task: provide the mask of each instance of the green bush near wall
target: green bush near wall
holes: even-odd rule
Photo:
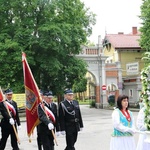
[[[110,106],[114,106],[115,104],[115,95],[110,95],[108,98],[108,102]]]
[[[93,101],[90,101],[90,107],[93,108],[91,107],[96,107],[96,103],[95,100],[91,100]]]

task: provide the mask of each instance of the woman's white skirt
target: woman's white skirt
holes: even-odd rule
[[[139,138],[137,145],[137,149],[135,150],[150,150],[150,143],[149,143],[143,141],[146,139],[146,134],[141,134],[140,133]]]
[[[110,150],[136,150],[136,146],[135,141],[133,136],[125,136],[121,137],[111,137],[110,146]]]

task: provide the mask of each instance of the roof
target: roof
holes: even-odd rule
[[[140,48],[139,41],[138,41],[140,38],[140,36],[136,34],[137,35],[129,34],[107,34],[105,37],[104,42],[105,44],[107,40],[108,43],[112,43],[110,44],[115,48]]]

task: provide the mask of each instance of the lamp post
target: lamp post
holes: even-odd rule
[[[90,79],[89,81],[89,101],[90,99],[91,94],[90,85]]]
[[[87,77],[88,85],[88,91],[89,103],[90,105],[90,87],[91,77]]]
[[[104,56],[104,52],[102,47],[101,36],[98,36],[98,49],[99,53],[98,51],[99,66],[98,71],[99,69],[99,77],[100,93],[100,97],[101,103],[100,103],[102,108],[104,108],[108,106],[108,104],[106,94],[107,89],[106,83],[106,74],[105,65],[105,61],[107,57],[108,56]],[[105,87],[106,85],[106,88],[104,89],[102,89],[103,84]]]
[[[101,38],[100,34],[98,37],[98,46],[97,44],[98,48],[98,69],[99,83],[100,90],[99,99],[100,97],[99,103],[100,101],[99,107],[101,104],[102,109],[103,107],[103,103],[102,90],[102,80],[101,69],[102,65],[101,58],[101,54],[100,47],[102,47]]]

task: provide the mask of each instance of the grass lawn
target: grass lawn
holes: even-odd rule
[[[96,101],[94,100],[85,100],[83,101],[79,100],[79,104],[82,105],[90,105],[92,101]]]

